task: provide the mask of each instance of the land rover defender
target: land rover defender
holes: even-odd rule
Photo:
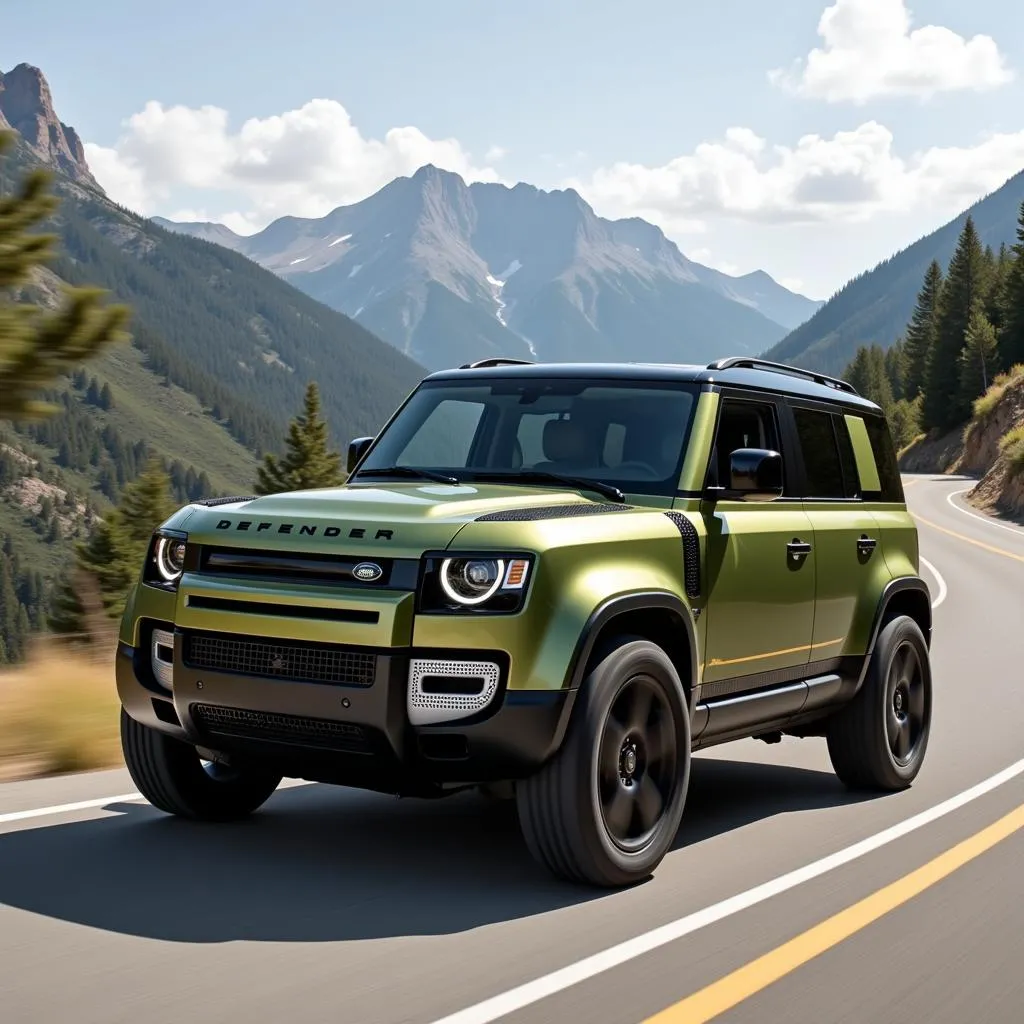
[[[729,358],[704,366],[548,364],[492,359],[426,376],[374,438],[358,438],[349,445],[347,482],[338,488],[192,502],[157,528],[122,619],[116,662],[124,757],[135,784],[152,805],[171,814],[211,821],[238,819],[258,809],[286,776],[415,797],[440,796],[473,787],[514,799],[527,847],[555,876],[592,885],[619,887],[647,877],[669,851],[682,821],[693,751],[740,738],[824,737],[835,771],[847,786],[885,791],[909,787],[922,765],[931,725],[931,607],[889,431],[881,410],[841,380],[756,359]]]

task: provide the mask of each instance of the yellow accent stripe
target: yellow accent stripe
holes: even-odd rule
[[[1024,562],[1024,555],[1019,554],[1002,549],[977,540],[934,523],[920,516],[912,515],[915,520],[943,533],[991,552],[1017,561]]]
[[[730,665],[765,659],[805,651],[809,651],[813,648],[832,646],[844,642],[845,636],[838,639],[777,650],[766,653],[731,659],[711,659],[708,666],[719,666]]]
[[[729,1010],[866,927],[943,879],[1024,827],[1024,804],[1001,819],[948,850],[921,867],[719,980],[648,1019],[642,1024],[702,1024]]]

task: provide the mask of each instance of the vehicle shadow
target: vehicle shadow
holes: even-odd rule
[[[490,805],[472,793],[437,801],[400,801],[366,793],[310,786],[282,789],[249,821],[227,825],[202,825],[170,818],[141,803],[110,806],[120,814],[96,820],[27,828],[0,834],[0,903],[36,914],[117,933],[187,943],[213,943],[234,940],[311,942],[454,933],[492,923],[531,916],[614,895],[558,882],[532,861],[519,832],[514,804]],[[837,805],[850,799],[831,773],[789,767],[697,758],[685,818],[676,846],[692,845],[775,814]]]

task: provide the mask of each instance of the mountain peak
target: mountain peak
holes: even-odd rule
[[[74,129],[60,121],[55,110],[49,85],[42,71],[33,65],[22,62],[6,73],[0,72],[0,127],[8,126],[18,133],[33,152],[40,160],[83,184],[102,191],[89,170],[82,141]]]
[[[411,176],[411,180],[418,182],[424,182],[437,180],[442,181],[456,182],[465,186],[465,181],[458,173],[438,167],[432,163],[428,163],[418,168]]]

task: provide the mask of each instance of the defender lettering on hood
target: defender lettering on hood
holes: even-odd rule
[[[279,523],[275,532],[279,534],[291,534],[296,533],[300,536],[321,536],[327,538],[336,538],[342,535],[342,528],[335,526],[321,527],[317,525],[286,523]],[[241,520],[234,522],[228,519],[221,519],[216,526],[216,530],[228,530],[251,531],[259,533],[271,530],[274,526],[272,522],[249,520]],[[349,528],[346,539],[365,539],[368,535],[368,528],[362,527]],[[376,540],[393,540],[393,529],[377,529],[373,537]]]

